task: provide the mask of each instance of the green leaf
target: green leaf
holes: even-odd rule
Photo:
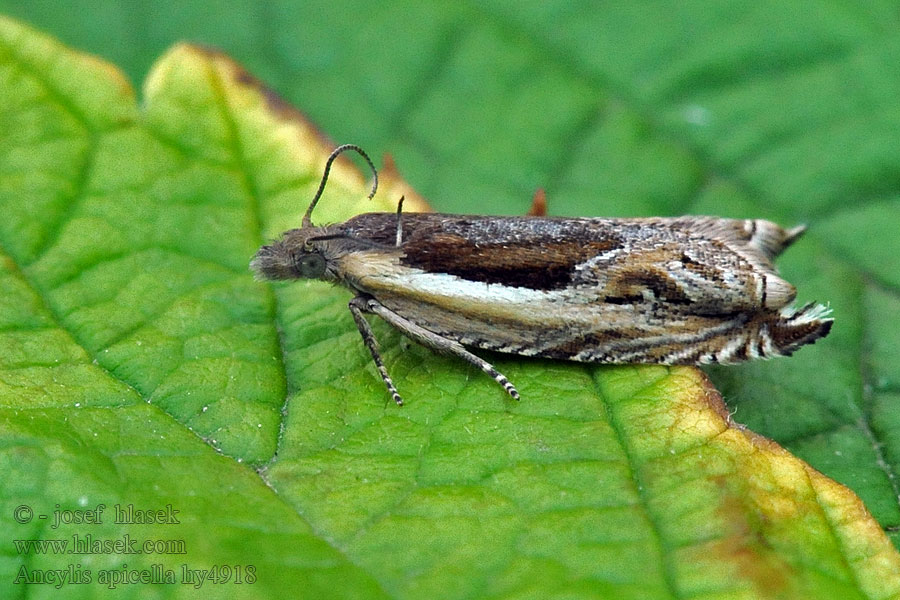
[[[246,272],[246,263],[261,241],[295,224],[317,181],[328,145],[276,98],[262,94],[232,63],[183,46],[156,63],[139,107],[119,73],[4,21],[0,35],[0,509],[5,540],[92,536],[186,540],[186,555],[91,555],[78,558],[96,577],[102,568],[256,566],[254,585],[209,587],[219,597],[891,597],[899,594],[898,558],[873,520],[846,490],[763,439],[730,425],[716,393],[695,369],[584,368],[560,363],[502,360],[501,367],[519,385],[524,401],[514,406],[482,375],[375,326],[391,370],[409,401],[407,408],[385,407],[385,395],[345,308],[347,293],[314,284],[283,285],[271,290]],[[745,13],[719,55],[704,52],[703,40],[719,43],[734,17],[703,5],[646,20],[643,10],[608,9],[597,39],[596,15],[388,5],[372,35],[341,36],[346,16],[360,9],[334,3],[300,33],[288,26],[271,29],[277,56],[289,65],[275,79],[335,133],[393,150],[436,204],[461,210],[524,212],[531,188],[546,185],[553,213],[634,215],[686,211],[810,221],[812,232],[781,263],[803,299],[831,299],[838,321],[833,335],[793,359],[714,372],[738,418],[788,445],[858,490],[884,526],[896,524],[896,239],[889,227],[898,202],[884,193],[897,178],[891,143],[896,113],[887,79],[863,88],[884,99],[880,118],[841,128],[852,113],[837,83],[890,59],[891,46],[868,39],[865,25],[847,25],[833,14],[802,29],[768,29],[769,18],[792,23],[773,3]],[[73,510],[127,504],[180,510],[178,526],[17,524],[10,519],[16,505]],[[28,569],[65,569],[72,557],[20,552],[4,541],[2,596],[48,595],[54,586],[11,584],[23,566]],[[371,206],[364,199],[364,179],[346,164],[338,168],[317,215],[335,221]],[[119,596],[186,595],[187,586],[120,585]],[[409,18],[419,29],[408,47],[383,44]],[[691,14],[693,47],[669,28],[679,14]],[[106,597],[111,591],[96,583],[65,588],[69,596]],[[404,183],[387,184],[377,202],[388,208]],[[632,30],[654,26],[653,44],[638,45]],[[871,199],[864,210],[842,208],[841,196]],[[348,112],[361,81],[363,107]],[[791,69],[831,56],[821,69]],[[755,48],[762,31],[772,52]]]

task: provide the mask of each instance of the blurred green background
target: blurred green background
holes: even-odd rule
[[[900,68],[900,5],[896,2],[781,1],[735,2],[481,2],[435,3],[336,0],[305,2],[0,1],[0,10],[120,66],[138,88],[153,61],[175,42],[185,40],[215,46],[228,53],[311,118],[333,141],[360,143],[375,156],[392,153],[404,177],[440,211],[519,214],[527,211],[534,188],[546,188],[551,214],[609,216],[697,213],[769,218],[789,226],[804,221],[811,231],[781,262],[787,278],[799,286],[801,300],[831,301],[837,321],[833,335],[792,359],[712,371],[738,421],[782,443],[821,470],[854,488],[893,536],[900,525],[897,470],[900,465],[900,342],[895,321],[900,313]]]
[[[440,210],[515,213],[524,211],[536,186],[547,188],[552,213],[571,215],[676,214],[697,209],[809,222],[849,201],[870,199],[895,188],[899,174],[885,162],[851,174],[846,169],[883,140],[897,140],[897,121],[871,114],[897,104],[897,81],[884,88],[881,69],[893,71],[891,48],[872,39],[897,21],[896,2],[852,7],[843,3],[797,2],[507,2],[422,3],[390,0],[376,3],[349,0],[192,2],[51,0],[1,1],[0,11],[24,20],[81,49],[120,65],[138,88],[153,61],[174,42],[188,40],[221,48],[310,116],[335,142],[358,142],[374,154],[393,153],[403,174]],[[753,208],[733,203],[741,195]],[[715,191],[722,186],[730,188],[723,199]]]
[[[403,174],[441,210],[515,213],[524,211],[536,186],[547,188],[552,213],[575,215],[675,214],[696,210],[812,222],[847,204],[880,197],[897,189],[898,80],[894,73],[899,39],[887,33],[898,24],[898,3],[780,2],[486,2],[430,3],[388,1],[373,3],[352,0],[195,2],[50,0],[2,1],[0,11],[31,23],[79,49],[99,55],[120,66],[138,87],[153,61],[174,42],[185,40],[216,46],[231,55],[304,112],[337,142],[357,142],[376,154],[393,153]],[[721,186],[731,188],[723,200],[714,191]],[[754,206],[734,205],[738,195]]]

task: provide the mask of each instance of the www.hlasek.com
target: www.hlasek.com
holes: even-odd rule
[[[146,539],[142,541],[134,538],[127,534],[117,538],[96,538],[91,534],[73,534],[69,539],[15,539],[13,543],[17,553],[21,555],[28,554],[75,554],[79,555],[96,554],[187,554],[185,541],[181,539]]]

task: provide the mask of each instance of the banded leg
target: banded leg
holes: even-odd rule
[[[358,297],[353,300],[366,304],[363,310],[376,314],[409,337],[418,342],[437,351],[452,354],[464,360],[477,367],[490,376],[515,400],[519,400],[520,396],[517,390],[509,380],[489,363],[465,349],[463,345],[453,340],[448,339],[415,324],[387,308],[373,298]]]
[[[364,317],[362,311],[370,312],[367,307],[365,298],[361,297],[355,297],[349,303],[349,308],[352,315],[365,344],[369,350],[375,364],[390,394],[398,406],[402,406],[403,402],[402,398],[399,394],[383,362],[378,349],[377,341],[369,324]]]

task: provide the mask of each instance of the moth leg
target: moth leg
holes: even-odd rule
[[[365,344],[369,350],[375,364],[390,394],[398,406],[402,406],[403,402],[402,398],[399,394],[384,364],[379,352],[377,341],[369,324],[363,316],[363,311],[371,312],[366,305],[366,299],[362,297],[355,297],[350,301],[348,306]]]
[[[375,299],[371,298],[366,299],[358,298],[361,302],[365,302],[366,306],[365,310],[379,316],[409,337],[422,344],[438,351],[452,354],[464,360],[477,367],[490,376],[515,400],[519,400],[520,396],[513,384],[489,363],[465,349],[463,345],[453,340],[448,339],[421,327],[385,307]]]

